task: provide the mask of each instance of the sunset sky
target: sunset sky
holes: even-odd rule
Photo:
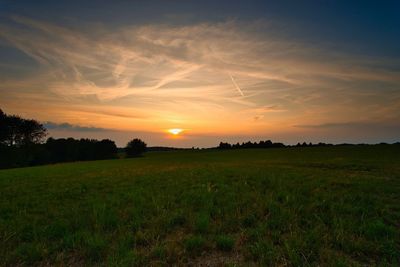
[[[235,142],[264,140],[269,139],[290,144],[300,142],[368,143],[400,141],[400,1],[166,1],[153,1],[58,1],[0,1],[0,108],[5,112],[39,120],[48,128],[50,137],[70,137],[110,138],[123,147],[129,139],[139,137],[151,146],[204,147],[215,146],[221,141]]]

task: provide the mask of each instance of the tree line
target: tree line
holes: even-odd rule
[[[286,145],[282,143],[278,142],[273,142],[270,140],[262,141],[264,140],[257,142],[249,142],[251,141],[240,143],[232,144],[225,142],[220,142],[219,146],[216,148],[221,149],[233,149],[254,148],[273,148],[294,147],[312,147],[319,146],[317,147],[324,146],[333,146],[333,144],[319,142],[314,144],[310,142],[311,143],[302,142],[304,143],[298,143],[295,145]],[[346,144],[341,144],[344,145]]]
[[[16,115],[9,115],[5,113],[0,108],[0,168],[11,168],[63,162],[82,161],[92,160],[111,159],[118,157],[118,150],[114,141],[107,139],[102,140],[65,138],[56,139],[51,137],[45,141],[47,134],[46,128],[40,123],[35,120],[29,119],[25,119]],[[128,143],[125,149],[126,155],[129,157],[139,156],[146,151],[146,145],[141,139],[134,139]]]
[[[323,143],[325,142],[313,143],[309,142],[309,143],[304,142],[302,143],[298,143],[295,145],[286,145],[282,143],[274,143],[270,140],[265,140],[267,141],[251,142],[247,142],[232,144],[225,142],[220,142],[219,146],[216,147],[216,149],[226,150],[227,149],[236,149],[259,148],[272,148],[295,147],[319,147],[342,146],[373,146],[373,144],[351,144],[345,143],[337,144]],[[391,145],[400,146],[400,142],[398,142],[391,144],[390,144],[382,142],[374,145]]]
[[[249,148],[275,148],[284,147],[286,146],[282,143],[274,143],[270,140],[266,140],[268,141],[253,142],[255,143],[249,141],[247,142],[233,144],[221,142],[220,143],[218,147],[220,149],[230,149]]]

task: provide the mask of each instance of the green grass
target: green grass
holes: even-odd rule
[[[323,147],[253,150],[152,152],[141,158],[62,164],[0,171],[0,266],[26,265],[93,266],[194,265],[203,262],[211,265],[244,266],[253,265],[280,266],[400,266],[400,146],[380,146],[370,147]]]
[[[221,235],[216,237],[216,245],[219,250],[224,251],[230,251],[233,249],[235,241],[234,239],[228,236],[224,235]]]

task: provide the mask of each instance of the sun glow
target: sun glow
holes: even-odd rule
[[[174,135],[178,135],[183,132],[183,129],[175,128],[173,129],[168,129],[168,132]]]

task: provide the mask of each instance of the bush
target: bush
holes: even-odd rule
[[[129,157],[136,157],[140,156],[145,152],[147,147],[146,143],[141,140],[136,138],[137,139],[134,139],[129,142],[128,143],[125,149],[126,155]]]

